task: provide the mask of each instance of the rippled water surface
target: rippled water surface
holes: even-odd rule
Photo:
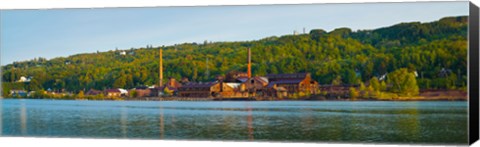
[[[399,102],[365,101],[352,102],[348,101],[268,101],[264,102],[248,101],[212,101],[204,102],[182,101],[85,101],[63,100],[29,100],[5,99],[0,101],[0,136],[31,136],[56,137],[109,138],[172,139],[181,140],[246,140],[304,142],[370,142],[421,143],[464,144],[468,142],[467,126],[467,102]]]

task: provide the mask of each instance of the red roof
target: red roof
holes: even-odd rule
[[[109,89],[105,90],[107,93],[120,93],[122,92],[118,89]]]
[[[103,92],[98,90],[92,89],[91,89],[85,94],[88,95],[95,95],[100,94]]]

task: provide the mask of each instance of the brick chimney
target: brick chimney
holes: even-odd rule
[[[248,69],[247,74],[248,72],[248,78],[251,78],[251,50],[249,47],[247,52],[248,56],[247,54],[247,60],[248,64],[247,67],[248,65]]]
[[[159,52],[160,59],[159,60],[159,86],[160,88],[163,84],[163,68],[162,53],[162,49],[160,49]]]

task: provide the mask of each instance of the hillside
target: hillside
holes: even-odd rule
[[[252,41],[188,43],[166,46],[128,49],[94,53],[80,54],[48,60],[41,58],[23,62],[17,62],[2,67],[3,73],[2,77],[4,90],[15,89],[37,90],[50,88],[54,90],[63,89],[76,93],[81,90],[115,88],[131,88],[141,85],[152,85],[158,83],[159,59],[158,55],[159,49],[163,49],[164,63],[164,77],[173,77],[177,79],[185,76],[191,81],[213,81],[217,75],[223,75],[230,71],[246,71],[246,48],[252,48],[252,74],[264,76],[268,73],[285,73],[308,72],[312,73],[312,78],[316,80],[321,84],[330,84],[336,79],[345,84],[356,84],[360,82],[365,82],[375,76],[379,77],[400,68],[407,68],[411,71],[417,71],[418,75],[417,79],[419,87],[423,89],[454,89],[467,86],[467,27],[468,23],[466,15],[458,17],[447,17],[434,22],[425,23],[415,22],[403,23],[373,30],[362,30],[353,32],[348,28],[341,28],[328,32],[318,29],[311,31],[307,34],[275,36]],[[22,76],[33,77],[30,83],[16,84],[10,83],[17,80]],[[121,55],[121,51],[125,51],[126,55]],[[208,57],[208,65],[205,64]]]

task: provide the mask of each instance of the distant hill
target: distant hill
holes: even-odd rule
[[[73,55],[65,58],[61,57],[48,60],[41,58],[23,62],[17,62],[2,67],[3,73],[4,90],[15,88],[28,90],[49,89],[64,89],[68,91],[77,92],[81,90],[114,88],[132,88],[139,85],[152,85],[157,83],[159,73],[158,58],[159,48],[163,49],[164,61],[164,77],[173,77],[177,79],[185,76],[191,81],[213,81],[216,75],[223,75],[230,71],[246,71],[246,49],[250,47],[252,51],[252,70],[254,75],[265,75],[269,73],[285,73],[308,72],[312,73],[312,77],[321,84],[331,84],[334,79],[340,79],[343,84],[353,84],[366,81],[375,76],[379,77],[400,68],[407,68],[411,71],[417,71],[419,88],[443,88],[452,89],[466,86],[467,78],[467,15],[458,17],[447,17],[430,23],[410,22],[372,30],[353,31],[348,28],[339,28],[329,32],[320,29],[312,30],[307,34],[274,36],[254,41],[187,43],[170,46],[139,48]],[[24,84],[11,84],[22,76],[32,77],[31,82]],[[205,64],[208,57],[208,65]]]

